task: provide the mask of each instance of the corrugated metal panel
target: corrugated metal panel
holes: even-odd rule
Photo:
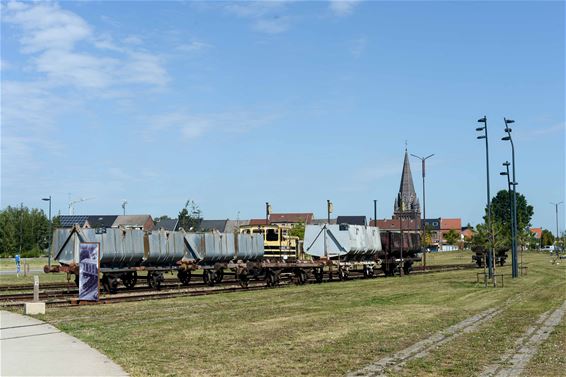
[[[185,238],[189,246],[190,256],[195,259],[208,263],[213,262],[228,262],[236,258],[234,240],[234,235],[230,234],[214,232],[209,233],[186,233]]]
[[[186,249],[183,237],[185,235],[181,232],[170,232],[162,230],[160,231],[152,231],[146,236],[148,237],[149,251],[147,259],[144,264],[155,266],[170,266],[175,265],[177,261],[181,260],[185,254],[187,249]]]
[[[258,234],[237,234],[238,239],[237,259],[242,261],[261,259],[264,254],[264,249],[263,236]]]
[[[325,256],[325,237],[326,239],[326,252],[329,257],[334,258],[339,256],[348,259],[361,259],[370,258],[376,253],[381,250],[381,240],[379,236],[379,228],[353,225],[331,225],[326,225],[326,233],[324,230],[324,225],[307,225],[305,228],[305,252],[310,255],[321,257]]]

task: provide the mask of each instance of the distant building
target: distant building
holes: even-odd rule
[[[153,230],[155,226],[151,215],[119,215],[111,226],[114,228],[122,227],[127,228],[140,229],[144,230],[149,231]]]
[[[314,213],[272,213],[269,217],[270,224],[277,225],[295,225],[300,223],[309,224],[311,223],[314,217]]]
[[[81,227],[90,228],[110,228],[118,216],[119,215],[61,215],[59,216],[61,227],[64,228],[69,228],[77,225]]]
[[[461,235],[463,240],[470,239],[472,238],[474,234],[474,230],[473,227],[465,226],[466,227],[461,227]]]
[[[363,226],[367,225],[367,220],[366,216],[338,216],[336,220],[336,223],[340,224],[361,225]]]
[[[168,231],[174,231],[178,230],[178,223],[179,223],[177,218],[173,219],[163,219],[156,221],[155,222],[154,230],[158,230],[162,229]]]
[[[539,228],[531,228],[529,229],[530,231],[534,236],[537,240],[541,240],[542,238],[542,229],[541,227]]]
[[[253,219],[249,220],[248,226],[249,225],[257,225],[255,226],[264,225],[268,225],[269,223],[269,221],[264,218],[262,219]]]
[[[228,220],[227,219],[223,220],[204,220],[204,219],[195,227],[195,231],[201,231],[199,232],[210,231],[217,231],[222,233],[225,232],[226,226]]]
[[[310,224],[315,225],[319,225],[328,224],[326,223],[333,224],[337,224],[337,219],[335,218],[331,218],[329,223],[326,217],[323,219],[313,219],[310,223]]]
[[[407,149],[405,149],[405,154],[399,191],[394,203],[394,208],[393,219],[414,220],[420,221],[421,217],[420,206],[414,187]]]

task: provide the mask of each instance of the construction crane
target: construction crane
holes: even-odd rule
[[[73,215],[74,213],[74,205],[85,201],[94,199],[94,197],[90,197],[88,198],[81,198],[69,201],[68,205],[69,215]]]

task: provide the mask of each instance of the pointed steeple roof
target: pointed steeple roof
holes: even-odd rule
[[[393,218],[399,218],[420,219],[420,205],[414,187],[407,148],[406,147],[399,191],[394,205],[394,214]]]
[[[416,199],[416,193],[414,187],[412,176],[407,149],[405,149],[405,153],[403,166],[401,179],[399,191],[402,194],[412,194]]]

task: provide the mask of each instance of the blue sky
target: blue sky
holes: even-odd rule
[[[119,214],[122,199],[128,199],[127,212],[175,216],[189,198],[198,202],[206,218],[262,217],[266,200],[272,203],[274,212],[312,212],[324,218],[326,198],[334,201],[335,215],[373,215],[373,198],[378,200],[378,218],[390,217],[399,183],[406,139],[410,153],[434,156],[427,165],[427,217],[461,217],[464,223],[480,223],[485,203],[485,166],[483,142],[475,139],[476,119],[487,114],[491,141],[492,194],[506,187],[506,180],[498,175],[502,162],[510,158],[510,145],[499,140],[503,135],[503,117],[514,119],[518,189],[536,209],[532,225],[555,229],[554,209],[548,202],[565,200],[565,11],[564,2],[332,2],[58,2],[30,3],[2,2],[1,78],[2,110],[2,162],[1,205],[46,206],[39,198],[52,194],[54,212],[66,213],[68,198],[95,198],[77,205],[75,213]],[[413,177],[420,198],[420,164],[412,160]],[[565,207],[561,207],[560,223],[563,230]]]

